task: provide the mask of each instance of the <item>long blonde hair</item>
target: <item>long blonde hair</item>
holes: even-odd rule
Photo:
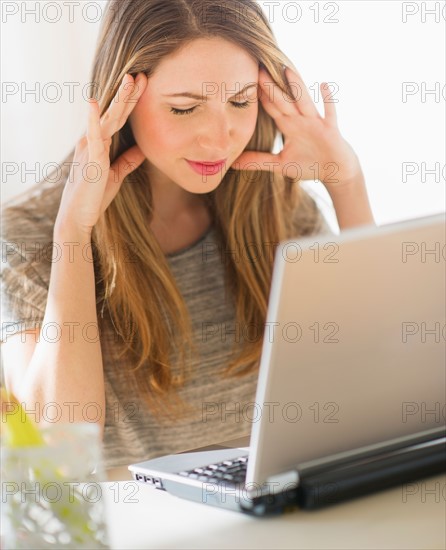
[[[107,305],[114,326],[122,338],[122,354],[128,354],[149,405],[154,412],[174,414],[180,401],[176,390],[186,379],[188,358],[194,351],[188,312],[164,254],[150,228],[152,213],[151,187],[147,177],[146,161],[123,184],[115,199],[95,226],[92,237],[102,294],[100,302]],[[218,36],[239,45],[267,69],[280,88],[291,95],[283,70],[284,65],[293,66],[291,61],[280,51],[265,15],[254,0],[231,0],[223,2],[208,0],[110,0],[104,15],[92,72],[92,81],[103,94],[97,97],[102,115],[111,103],[125,74],[145,73],[149,78],[163,58],[192,40]],[[235,261],[229,253],[225,268],[225,280],[234,304],[236,319],[240,326],[264,327],[273,265],[272,243],[312,232],[318,216],[314,202],[288,177],[263,171],[236,171],[230,169],[216,190],[207,194],[206,198],[221,248],[232,250],[252,244],[259,253],[254,260],[244,253]],[[234,352],[233,359],[222,374],[226,376],[242,376],[255,370],[259,362],[262,340],[243,342]],[[259,113],[255,131],[246,149],[272,153],[278,130],[274,122],[259,103]],[[112,139],[110,158],[111,163],[135,142],[129,122]],[[177,355],[183,376],[177,378],[172,376],[172,352]],[[134,261],[124,261],[115,252],[125,250],[131,244]],[[297,206],[301,212],[299,227],[294,223]]]

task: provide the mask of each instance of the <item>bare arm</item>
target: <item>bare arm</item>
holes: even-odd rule
[[[112,135],[122,127],[146,86],[148,80],[141,72],[135,88],[128,90],[129,78],[125,77],[116,98],[100,120],[97,103],[92,101],[87,135],[79,141],[76,148],[72,171],[65,185],[53,233],[53,258],[46,307],[41,331],[27,331],[12,337],[2,345],[6,385],[24,405],[25,409],[37,412],[32,416],[39,422],[75,422],[82,421],[97,422],[103,430],[105,421],[105,398],[103,366],[96,310],[94,267],[91,254],[91,239],[92,229],[118,192],[125,177],[143,162],[144,156],[137,145],[130,148],[110,166],[109,151]],[[92,161],[99,167],[99,179],[88,181],[85,168]]]
[[[331,198],[334,206],[340,230],[362,225],[375,225],[375,223],[369,201],[364,178],[362,172],[358,177],[347,182],[342,182],[342,184],[328,189]]]
[[[6,370],[5,375],[7,383],[20,401],[25,403],[27,409],[39,411],[34,417],[39,421],[50,421],[57,416],[59,422],[91,421],[95,417],[100,427],[104,426],[105,401],[102,357],[97,325],[94,273],[93,263],[87,259],[91,254],[89,236],[79,231],[55,228],[53,241],[59,246],[53,248],[60,253],[52,265],[47,303],[40,335],[30,333],[23,336],[26,340],[35,345],[31,359],[27,367],[25,377],[14,375],[14,364]],[[48,407],[48,403],[58,403],[53,408]],[[69,247],[63,243],[76,243]]]

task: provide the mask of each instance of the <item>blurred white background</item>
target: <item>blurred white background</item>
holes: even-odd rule
[[[378,225],[445,211],[445,145],[446,64],[445,59],[446,1],[423,2],[339,0],[335,2],[317,1],[264,1],[257,2],[267,15],[281,48],[293,61],[307,85],[319,110],[323,115],[323,100],[316,95],[321,81],[335,82],[339,126],[343,135],[352,145],[361,161],[375,218]],[[87,111],[86,95],[98,31],[106,1],[1,1],[2,26],[2,103],[2,202],[22,192],[51,172],[55,163],[60,163],[85,131]],[[336,223],[325,188],[318,181],[305,184],[319,194],[321,203],[327,205],[326,214],[333,228]]]

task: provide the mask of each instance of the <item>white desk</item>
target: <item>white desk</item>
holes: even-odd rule
[[[113,549],[248,549],[353,549],[444,550],[446,546],[446,474],[422,480],[408,487],[402,486],[313,512],[298,511],[278,517],[257,519],[246,515],[180,499],[160,490],[131,481],[108,482],[103,484],[103,494],[106,503],[111,545]],[[110,479],[132,479],[125,467],[110,472]],[[427,493],[435,489],[437,494]]]

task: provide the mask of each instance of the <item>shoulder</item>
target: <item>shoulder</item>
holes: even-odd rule
[[[15,196],[3,204],[1,211],[2,217],[1,229],[2,249],[2,280],[7,292],[11,285],[15,287],[18,279],[32,278],[39,286],[48,287],[52,255],[53,230],[59,207],[64,185],[69,173],[69,166],[64,166],[63,169],[57,170],[50,174],[43,180],[26,191]]]
[[[14,243],[18,241],[40,241],[52,236],[51,232],[57,213],[60,202],[60,190],[55,188],[50,190],[44,190],[38,195],[20,202],[16,201],[12,204],[5,204],[2,209],[2,237],[3,241]]]
[[[30,267],[45,263],[45,259],[48,254],[48,249],[51,245],[53,236],[53,229],[60,202],[61,189],[57,188],[43,190],[35,196],[22,201],[15,201],[13,205],[9,204],[2,207],[2,225],[1,229],[4,265],[15,268],[20,264],[27,263]]]
[[[2,309],[1,342],[6,341],[7,336],[26,329],[33,329],[39,326],[44,316],[48,292],[52,262],[53,230],[65,182],[68,176],[65,169],[55,181],[50,176],[25,192],[15,196],[4,204],[1,211],[2,217],[1,229],[2,247],[1,282],[1,303]]]
[[[1,228],[2,242],[11,243],[40,242],[51,241],[54,224],[59,208],[61,198],[65,183],[69,175],[70,167],[74,152],[72,152],[66,158],[52,173],[35,185],[5,202],[2,207],[2,224]]]

